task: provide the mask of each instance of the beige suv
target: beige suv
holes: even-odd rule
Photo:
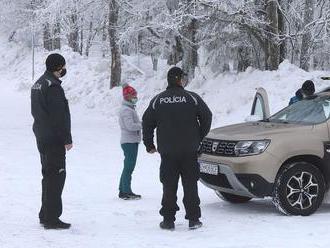
[[[294,215],[309,215],[316,211],[322,202],[325,193],[328,189],[330,178],[330,139],[329,134],[330,92],[324,91],[315,95],[309,99],[303,100],[285,108],[269,118],[268,98],[265,89],[259,88],[255,97],[251,114],[254,120],[258,115],[261,121],[250,121],[245,123],[223,127],[212,130],[203,141],[200,150],[199,160],[201,176],[201,182],[215,191],[218,196],[227,201],[234,203],[242,203],[254,198],[272,197],[275,205],[282,213]]]

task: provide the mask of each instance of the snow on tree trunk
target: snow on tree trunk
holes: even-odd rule
[[[181,40],[179,36],[175,36],[174,41],[174,42],[171,47],[170,55],[168,56],[167,63],[169,65],[175,65],[181,61],[183,56],[183,51],[182,44]]]
[[[279,29],[278,10],[277,1],[273,0],[267,0],[267,4],[266,9],[268,20],[270,22],[269,27],[270,36],[268,46],[269,44],[269,55],[267,61],[268,69],[271,70],[277,70],[279,65],[280,57],[280,51],[278,41]]]
[[[72,48],[74,52],[79,52],[79,32],[78,19],[77,10],[75,9],[70,16],[70,32],[68,36],[68,46]]]
[[[151,56],[153,68],[153,71],[157,71],[158,69],[158,56],[152,53]]]
[[[43,27],[43,43],[44,49],[46,49],[48,51],[52,51],[57,49],[61,49],[60,29],[60,24],[58,22],[54,25],[52,25],[48,23],[45,23]]]
[[[94,22],[90,21],[89,26],[89,31],[87,41],[86,43],[85,54],[88,58],[89,55],[89,51],[92,45],[93,33],[93,23]]]
[[[79,52],[81,56],[83,54],[84,44],[84,29],[83,22],[84,24],[84,19],[85,18],[81,17],[81,21],[80,32],[80,45]]]
[[[60,23],[58,22],[56,22],[56,25],[55,23],[53,31],[54,37],[52,41],[53,43],[53,49],[56,50],[56,49],[60,50],[61,48],[61,43],[60,34],[61,30],[60,27]]]
[[[280,49],[280,54],[279,61],[280,63],[284,61],[286,59],[287,53],[287,42],[284,36],[286,31],[284,15],[283,10],[284,12],[284,4],[283,2],[287,0],[278,0],[278,3],[281,8],[282,9],[278,9],[278,20],[279,34],[281,38]]]
[[[310,64],[311,50],[313,46],[312,41],[312,36],[310,28],[308,28],[308,25],[313,21],[314,17],[314,1],[316,0],[305,0],[305,7],[304,12],[305,10],[304,17],[304,27],[307,28],[302,37],[302,40],[300,54],[300,68],[301,68],[307,71],[309,70]]]
[[[52,51],[53,50],[52,45],[52,41],[51,34],[50,25],[49,23],[45,23],[43,26],[43,43],[44,49],[48,51]]]
[[[104,15],[104,19],[102,25],[102,57],[105,58],[107,50],[107,46],[105,44],[107,40],[108,34],[107,26],[108,22],[108,16],[106,15]]]
[[[109,0],[109,36],[111,55],[111,69],[110,88],[112,88],[120,85],[121,79],[121,53],[119,45],[118,30],[117,31],[118,27],[119,7],[118,0]]]
[[[183,71],[188,74],[188,82],[190,82],[195,76],[195,68],[197,67],[198,63],[198,47],[196,44],[197,23],[197,19],[193,19],[189,21],[189,23],[185,29],[184,34],[185,34],[185,38],[183,41],[183,50],[182,67]]]
[[[239,47],[237,52],[238,60],[238,64],[237,71],[240,72],[244,72],[250,65],[251,64],[250,59],[250,52],[249,48],[245,47],[241,46],[243,47]]]
[[[174,34],[174,38],[171,43],[170,53],[167,60],[167,64],[170,65],[175,65],[181,61],[182,60],[183,52],[182,42],[180,37],[178,35]],[[170,14],[173,14],[179,7],[179,0],[166,0],[166,5]]]

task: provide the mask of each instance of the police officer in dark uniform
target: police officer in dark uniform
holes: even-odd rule
[[[167,229],[171,230],[175,228],[175,215],[179,208],[177,204],[177,194],[178,182],[180,175],[184,192],[183,202],[186,212],[185,218],[189,220],[189,229],[201,228],[202,224],[199,219],[201,217],[200,202],[198,191],[197,182],[199,178],[199,168],[197,160],[197,152],[202,139],[206,136],[210,129],[212,118],[212,114],[208,107],[198,94],[184,90],[184,73],[179,67],[172,67],[167,74],[168,86],[166,90],[153,98],[143,116],[143,140],[148,152],[151,153],[159,152],[161,156],[160,176],[160,180],[163,185],[163,191],[162,206],[160,213],[164,218],[160,225],[161,229]],[[157,135],[157,150],[154,144],[154,132],[155,128]]]
[[[50,54],[46,60],[46,71],[35,83],[31,89],[31,109],[34,120],[33,126],[33,130],[36,137],[37,145],[40,155],[42,167],[42,205],[39,215],[40,223],[47,229],[68,229],[72,225],[62,222],[59,218],[62,213],[62,201],[61,197],[66,177],[65,161],[66,157],[66,152],[72,148],[71,125],[70,111],[64,91],[61,85],[62,81],[59,78],[63,77],[66,73],[66,63],[64,57],[59,54]]]

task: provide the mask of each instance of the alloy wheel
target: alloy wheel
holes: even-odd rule
[[[287,195],[287,199],[290,205],[295,208],[301,210],[307,209],[313,206],[313,198],[317,198],[319,191],[319,185],[316,179],[312,174],[308,172],[303,171],[291,177],[288,181],[286,188]]]

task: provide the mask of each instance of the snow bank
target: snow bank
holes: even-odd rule
[[[209,106],[214,114],[213,126],[220,126],[243,121],[249,115],[256,88],[261,87],[265,88],[269,95],[271,113],[274,113],[287,105],[290,98],[306,79],[310,79],[315,82],[317,90],[330,86],[330,82],[321,80],[320,76],[329,76],[330,72],[315,71],[311,72],[306,72],[291,64],[285,60],[276,71],[262,71],[251,68],[241,74],[232,72],[215,75],[206,68],[199,68],[196,73],[197,77],[187,88],[200,94]],[[117,112],[122,100],[121,87],[109,89],[110,76],[109,72],[110,64],[108,58],[92,57],[87,58],[73,52],[66,46],[61,52],[66,58],[68,73],[64,80],[64,86],[71,104],[81,102],[87,107],[96,111],[101,111],[108,117],[111,124],[115,125],[117,121]],[[129,83],[138,90],[140,100],[138,104],[138,113],[142,114],[152,97],[166,88],[166,73],[169,67],[164,60],[159,61],[159,72],[153,72],[151,58],[142,56],[123,56],[123,62],[122,83]],[[27,89],[32,85],[31,72],[31,50],[14,43],[3,43],[0,59],[5,62],[0,66],[1,71],[7,71],[7,78],[13,78],[12,82],[20,82],[15,86],[19,89]],[[49,53],[37,48],[35,59],[36,80],[43,72],[45,59]]]
[[[330,83],[320,80],[320,76],[330,75],[330,73],[322,72],[306,72],[291,64],[287,60],[280,65],[279,71],[261,71],[250,68],[245,72],[241,73],[231,73],[221,74],[215,77],[206,73],[206,71],[197,71],[198,77],[186,88],[200,94],[209,106],[214,114],[214,119],[213,126],[220,126],[242,121],[249,115],[256,88],[263,87],[268,91],[272,114],[287,105],[290,98],[306,79],[310,79],[314,81],[316,85],[316,89],[319,90],[329,85]],[[85,59],[68,57],[68,65],[70,72],[65,81],[65,87],[67,88],[70,99],[74,101],[82,101],[88,108],[97,108],[103,111],[109,118],[112,123],[115,123],[118,109],[122,99],[121,88],[116,88],[109,91],[109,62],[105,59],[99,59],[95,58]],[[123,82],[130,84],[138,90],[140,101],[138,105],[138,111],[141,115],[152,98],[166,88],[166,73],[169,68],[164,61],[161,61],[160,72],[154,73],[148,68],[152,68],[151,61],[147,56],[139,59],[136,57],[124,57],[123,76]],[[140,73],[142,70],[144,74]]]
[[[208,74],[206,70],[202,71],[197,70],[198,77],[186,88],[200,94],[207,103],[214,114],[213,127],[243,121],[249,114],[256,87],[264,87],[268,92],[272,114],[287,105],[290,98],[306,79],[310,79],[314,81],[318,90],[330,85],[330,83],[320,79],[320,77],[330,75],[330,73],[318,71],[312,72],[306,72],[291,64],[285,60],[277,71],[262,71],[251,68],[242,73],[226,73],[215,76]],[[116,115],[122,99],[120,87],[109,90],[110,74],[109,76],[109,59],[96,57],[84,58],[66,48],[61,53],[66,57],[68,73],[64,81],[64,85],[71,103],[82,102],[89,108],[97,108],[106,114],[113,124],[116,120]],[[123,56],[123,83],[129,83],[138,90],[140,101],[138,105],[138,111],[142,113],[153,96],[166,88],[166,72],[169,68],[164,61],[160,61],[159,72],[153,72],[150,57],[129,57]],[[23,90],[31,85],[31,61],[30,52],[22,48],[16,51],[17,47],[9,43],[1,59],[6,62],[3,66],[9,67],[9,73],[14,77],[18,77],[20,84],[16,86]],[[48,54],[39,50],[36,54],[36,77],[43,73],[44,67],[44,61]]]

